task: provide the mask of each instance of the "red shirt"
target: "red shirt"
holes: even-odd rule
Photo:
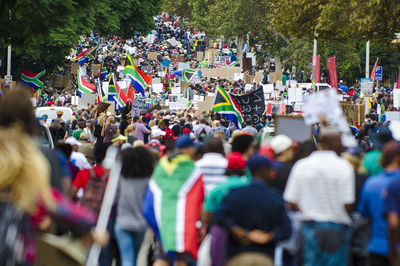
[[[78,188],[78,189],[81,188],[85,189],[87,183],[91,176],[90,171],[89,169],[82,169],[76,174],[75,178],[72,183],[72,186]],[[100,165],[97,165],[93,167],[93,169],[97,177],[101,178],[104,174],[106,170],[105,168]]]
[[[163,129],[166,133],[164,137],[165,140],[167,140],[170,138],[168,137],[173,137],[173,132],[170,128],[166,127]]]

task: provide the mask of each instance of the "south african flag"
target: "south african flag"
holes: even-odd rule
[[[39,73],[32,73],[24,69],[22,73],[21,80],[24,83],[28,86],[34,88],[40,88],[44,86],[44,81],[43,83],[44,75],[46,71],[44,70]]]

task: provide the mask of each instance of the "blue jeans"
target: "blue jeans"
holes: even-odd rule
[[[349,258],[349,248],[351,232],[350,228],[344,225],[328,222],[302,222],[301,231],[303,238],[303,265],[306,266],[342,266],[340,265],[346,266]]]
[[[136,266],[136,260],[142,243],[145,235],[145,231],[134,232],[132,231],[127,231],[121,228],[121,226],[117,223],[115,223],[115,227],[114,229],[120,252],[121,260],[121,266]]]

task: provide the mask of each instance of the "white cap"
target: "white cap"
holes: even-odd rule
[[[70,145],[73,146],[75,145],[80,146],[82,145],[80,142],[73,137],[68,137],[65,142],[65,143]]]
[[[280,154],[281,153],[292,146],[293,142],[290,138],[284,135],[279,135],[275,137],[274,137],[270,143],[270,145],[276,155]]]
[[[154,138],[160,137],[161,136],[165,136],[166,132],[158,128],[154,128],[156,129],[152,130],[151,136]]]

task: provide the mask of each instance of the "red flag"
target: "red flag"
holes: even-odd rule
[[[132,86],[132,82],[130,82],[130,85],[129,85],[127,98],[132,100],[133,103],[134,97],[134,91]]]
[[[377,68],[378,58],[377,58],[371,73],[372,85],[372,92],[374,89],[374,85],[376,73]]]
[[[334,56],[332,57],[328,57],[327,59],[329,75],[330,79],[330,83],[331,87],[338,89],[338,83],[337,78],[336,65],[335,58]]]
[[[400,68],[399,71],[397,83],[396,89],[400,89]]]
[[[320,83],[320,57],[321,56],[317,55],[316,60],[316,81],[315,81],[316,83]]]
[[[268,103],[267,106],[267,114],[272,115],[272,103]]]

